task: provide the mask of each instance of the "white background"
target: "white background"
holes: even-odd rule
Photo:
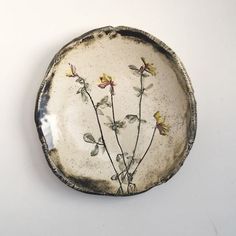
[[[0,123],[0,141],[1,145],[0,164],[0,235],[37,236],[91,235],[114,236],[118,235],[203,236],[219,235],[228,236],[236,236],[236,109],[235,105],[236,73],[236,1],[224,0],[182,0],[176,1],[138,0],[134,1],[116,0],[111,1],[65,0],[16,1],[0,0],[0,106],[1,110]],[[36,132],[33,116],[36,94],[47,67],[54,54],[67,42],[87,31],[104,25],[126,25],[142,29],[156,36],[172,48],[183,61],[192,80],[198,105],[198,129],[196,141],[190,154],[182,168],[169,182],[140,195],[122,198],[95,196],[77,192],[67,187],[56,178],[47,165]]]

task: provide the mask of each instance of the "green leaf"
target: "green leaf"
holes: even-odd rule
[[[145,89],[146,90],[148,90],[152,88],[153,86],[153,84],[152,83],[148,85]]]
[[[137,87],[134,86],[133,89],[138,92],[141,92],[141,89]]]
[[[138,92],[136,96],[138,97],[143,93],[141,89],[137,87],[133,87],[133,89],[137,92]]]
[[[84,89],[84,87],[81,91],[81,97],[83,102],[87,102],[88,100],[88,98]]]
[[[149,74],[145,73],[143,73],[142,76],[144,78],[149,77]]]
[[[102,104],[109,102],[108,101],[108,96],[105,96],[105,97],[101,99],[99,103]]]
[[[100,100],[96,105],[96,107],[101,107],[99,108],[103,109],[107,107],[111,107],[111,104],[108,100],[108,98],[110,97],[106,96]]]
[[[91,151],[90,155],[92,156],[96,156],[98,154],[99,150],[99,146],[96,144],[94,149]]]
[[[118,176],[116,174],[112,176],[111,175],[111,180],[118,180]]]
[[[81,93],[81,92],[83,88],[81,86],[81,89],[80,87],[76,93],[77,94]]]
[[[101,136],[98,140],[99,143],[103,144],[103,140]]]
[[[129,114],[128,115],[127,114],[125,118],[128,120],[129,123],[133,123],[138,120],[138,116],[137,115]]]
[[[138,77],[140,77],[140,73],[141,74],[139,70],[133,70],[133,74]]]
[[[106,116],[109,121],[109,122],[113,123],[113,121],[110,116]]]
[[[111,102],[107,102],[106,105],[107,107],[111,107],[111,105],[112,107]]]
[[[132,70],[139,71],[139,69],[134,65],[129,65],[128,67]]]
[[[97,109],[98,115],[104,115],[103,111],[101,109]]]
[[[88,143],[95,143],[96,142],[92,134],[90,133],[85,133],[83,136],[84,141]]]

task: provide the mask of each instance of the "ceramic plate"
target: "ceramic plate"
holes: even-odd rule
[[[174,52],[162,42],[148,33],[128,27],[113,27],[109,26],[91,31],[71,41],[58,52],[50,64],[40,88],[36,104],[35,119],[39,135],[48,163],[55,174],[65,183],[74,189],[89,193],[120,196],[132,195],[143,192],[170,179],[181,167],[192,146],[195,137],[196,127],[196,106],[192,87],[188,76],[182,64]]]

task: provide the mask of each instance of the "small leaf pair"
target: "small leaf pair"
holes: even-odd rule
[[[135,65],[129,65],[128,67],[132,70],[134,75],[136,76],[140,76],[142,73],[142,77],[144,78],[149,76],[149,74],[147,73],[143,73],[141,69],[142,68],[138,69]]]
[[[100,137],[97,142],[91,133],[85,133],[83,136],[84,141],[88,143],[95,144],[94,148],[90,153],[91,156],[95,156],[98,155],[99,151],[99,146],[101,147],[103,152],[104,152],[104,146],[103,141],[101,137]]]
[[[104,123],[104,124],[114,131],[116,131],[118,135],[120,133],[120,129],[123,128],[127,127],[126,126],[126,122],[124,121],[119,120],[114,122],[113,121],[108,115],[107,117],[109,121],[108,123]]]
[[[103,111],[101,110],[107,107],[111,107],[111,102],[110,104],[108,96],[103,97],[96,105],[96,108],[99,115],[104,115]]]
[[[86,91],[84,87],[82,87],[78,89],[77,94],[80,94],[83,102],[87,102],[88,101],[88,97],[86,93]]]
[[[147,96],[148,95],[144,92],[152,88],[153,86],[153,84],[149,84],[147,87],[142,89],[134,86],[133,89],[137,92],[136,96],[139,97],[142,95],[143,95]]]
[[[83,136],[84,141],[88,143],[96,143],[96,142],[92,134],[90,133],[85,133]]]
[[[127,115],[126,115],[125,119],[127,119],[129,123],[134,123],[134,122],[139,120],[138,116],[137,115],[129,114]],[[143,119],[141,119],[141,123],[146,123],[147,121]]]

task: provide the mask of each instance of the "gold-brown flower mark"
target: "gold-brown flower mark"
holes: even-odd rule
[[[76,67],[74,65],[70,64],[69,65],[70,67],[69,68],[66,72],[66,76],[69,77],[74,77],[78,76],[77,72],[76,71]]]
[[[100,84],[98,84],[98,88],[99,87],[103,89],[107,87],[108,86],[110,86],[110,90],[113,95],[114,93],[114,87],[115,85],[113,80],[112,77],[104,73],[103,74],[99,79],[100,79]]]
[[[169,125],[168,126],[165,122],[165,118],[161,116],[159,111],[157,111],[154,115],[154,117],[156,121],[156,127],[158,128],[160,135],[167,136],[170,128]]]
[[[140,71],[145,71],[147,72],[153,76],[157,75],[156,74],[156,68],[155,68],[153,63],[150,63],[146,62],[146,61],[144,57],[141,57],[141,59],[144,65],[142,67],[141,65]]]

